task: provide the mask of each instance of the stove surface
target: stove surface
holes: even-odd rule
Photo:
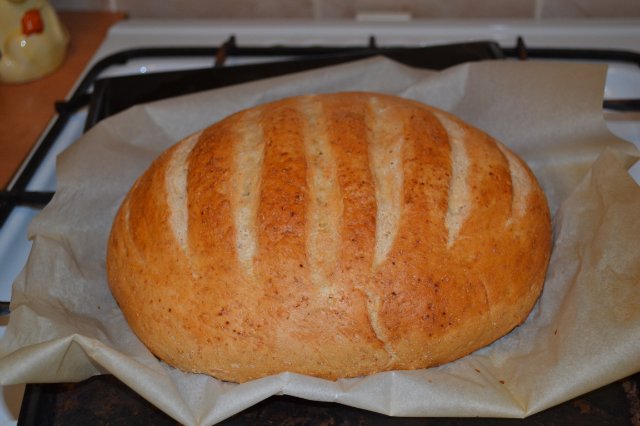
[[[276,45],[299,46],[319,45],[328,46],[368,46],[373,35],[377,46],[396,46],[421,47],[452,43],[491,40],[506,48],[516,46],[518,36],[522,36],[529,47],[599,48],[630,50],[640,54],[640,21],[581,21],[544,23],[525,21],[512,21],[496,23],[484,21],[421,21],[406,23],[300,22],[294,21],[261,23],[241,22],[140,20],[130,20],[115,25],[87,68],[86,72],[103,58],[126,49],[158,46],[169,47],[222,45],[233,35],[238,46],[271,46]],[[30,244],[26,237],[26,228],[38,210],[26,207],[18,207],[13,211],[0,231],[0,300],[9,300],[13,281],[22,268],[30,250]],[[85,107],[73,114],[51,150],[45,157],[26,189],[37,191],[55,191],[55,156],[70,145],[83,133],[89,110]],[[154,56],[131,60],[124,64],[112,66],[101,73],[101,77],[148,74],[176,70],[197,69],[214,66],[215,57],[183,57],[179,59]],[[604,97],[608,99],[640,98],[640,70],[639,65],[613,61],[609,67]],[[617,135],[636,144],[640,149],[640,112],[620,112],[606,110],[604,115],[610,130]],[[4,407],[0,407],[0,424],[15,424],[24,386],[6,386],[3,391]],[[264,58],[237,58],[232,56],[225,62],[227,66],[264,62]],[[636,182],[640,182],[640,163],[630,170]],[[0,335],[4,333],[5,317],[0,324]],[[274,58],[281,60],[289,56]]]

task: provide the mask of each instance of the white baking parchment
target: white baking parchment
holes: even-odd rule
[[[323,401],[331,401],[391,415],[406,416],[460,416],[523,417],[640,371],[640,190],[627,171],[639,154],[634,146],[610,134],[601,116],[606,67],[598,65],[534,62],[491,61],[462,65],[440,72],[413,69],[383,58],[372,59],[186,96],[132,108],[100,123],[60,156],[58,163],[58,189],[54,198],[28,229],[34,244],[27,265],[13,286],[10,323],[0,347],[0,384],[79,381],[96,374],[111,373],[181,423],[199,426],[216,423],[276,393]],[[448,110],[506,143],[529,163],[546,191],[554,219],[554,246],[544,292],[526,323],[495,343],[458,361],[426,370],[391,372],[334,382],[286,373],[242,384],[225,383],[206,376],[180,372],[156,360],[131,332],[108,289],[105,273],[106,242],[113,217],[128,188],[159,153],[182,138],[240,109],[293,94],[361,90],[399,94]]]

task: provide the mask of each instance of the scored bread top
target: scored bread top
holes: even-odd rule
[[[385,370],[424,368],[454,360],[494,341],[525,320],[541,291],[550,252],[550,218],[545,196],[527,165],[502,144],[452,115],[412,100],[374,93],[340,93],[289,98],[241,111],[187,138],[161,154],[133,186],[116,216],[109,242],[107,268],[110,287],[133,331],[158,357],[179,368],[237,382],[288,371],[332,379],[369,374]]]

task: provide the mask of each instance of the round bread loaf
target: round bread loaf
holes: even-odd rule
[[[424,368],[452,361],[496,340],[525,320],[542,289],[550,252],[550,218],[545,196],[527,165],[498,141],[450,114],[411,100],[374,93],[342,93],[289,98],[241,111],[181,141],[160,155],[132,187],[115,218],[108,246],[107,267],[110,287],[133,331],[157,357],[182,370],[209,374],[223,380],[241,382],[287,371],[331,379],[364,375],[387,370]]]

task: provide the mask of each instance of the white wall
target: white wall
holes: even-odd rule
[[[50,0],[57,10],[98,10],[125,11],[132,17],[153,17],[247,19],[280,19],[284,18],[313,19],[353,19],[357,13],[368,12],[399,12],[410,15],[414,18],[524,18],[528,19],[569,18],[640,18],[640,0],[440,0]]]

